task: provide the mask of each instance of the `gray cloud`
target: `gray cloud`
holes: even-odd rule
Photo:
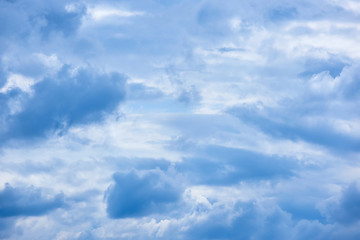
[[[101,120],[104,114],[112,112],[125,97],[125,85],[126,77],[117,73],[105,74],[98,73],[90,68],[80,68],[73,76],[71,66],[64,66],[54,78],[46,78],[33,86],[33,95],[25,95],[17,90],[11,90],[11,92],[6,94],[0,93],[0,99],[10,99],[14,97],[22,97],[22,102],[21,111],[15,114],[5,116],[6,130],[2,133],[1,142],[12,139],[23,139],[41,137],[48,133],[67,130],[72,125],[89,123]]]
[[[6,184],[4,189],[0,193],[0,218],[18,216],[36,216],[43,215],[51,211],[65,206],[64,197],[62,194],[60,194],[50,198],[44,197],[41,192],[41,189],[37,189],[33,187],[27,188],[14,188],[7,184]]]
[[[146,216],[150,214],[165,212],[170,205],[179,201],[180,197],[182,193],[180,188],[173,182],[171,182],[169,178],[164,178],[160,172],[156,171],[139,175],[134,171],[127,173],[118,173],[114,174],[114,178],[115,184],[109,187],[105,195],[107,203],[107,213],[112,218],[116,218],[139,217]]]

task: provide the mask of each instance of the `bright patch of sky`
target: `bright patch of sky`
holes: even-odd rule
[[[360,44],[360,3],[354,0],[298,1],[280,0],[176,1],[154,0],[122,1],[70,0],[64,1],[0,0],[0,149],[0,239],[225,239],[264,240],[275,239],[360,240]]]

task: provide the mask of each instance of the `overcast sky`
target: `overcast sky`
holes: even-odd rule
[[[205,240],[356,240],[360,238],[360,2],[356,0],[127,0],[120,1],[110,0],[0,0],[0,239],[33,240],[63,239],[102,240],[124,239]]]

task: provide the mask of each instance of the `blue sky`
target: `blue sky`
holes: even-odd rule
[[[195,0],[81,1],[0,0],[0,239],[100,239],[138,239],[307,240],[360,240],[360,64],[360,3],[355,0],[267,0],[229,0],[225,1]]]

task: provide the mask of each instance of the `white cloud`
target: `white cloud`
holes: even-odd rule
[[[41,63],[45,66],[50,70],[51,70],[54,72],[58,71],[63,65],[63,63],[59,60],[57,55],[56,54],[46,55],[42,53],[38,53],[34,54],[36,58],[38,58],[40,62]]]
[[[349,11],[353,12],[357,14],[360,14],[360,2],[352,0],[329,0],[330,3],[341,7]]]
[[[10,73],[6,83],[0,90],[1,93],[5,93],[12,90],[13,89],[19,89],[24,92],[29,93],[33,92],[32,91],[32,87],[35,83],[35,80],[32,78],[24,76],[20,74]]]
[[[95,20],[96,21],[101,21],[107,18],[115,18],[113,17],[126,18],[131,17],[144,15],[144,13],[139,11],[131,11],[118,8],[116,8],[108,6],[96,6],[94,7],[89,7],[87,11],[91,18]]]
[[[310,86],[310,89],[315,93],[321,95],[326,95],[335,91],[336,91],[337,88],[339,84],[339,78],[335,78],[335,79],[331,77],[328,71],[313,75],[310,80],[309,82]]]

